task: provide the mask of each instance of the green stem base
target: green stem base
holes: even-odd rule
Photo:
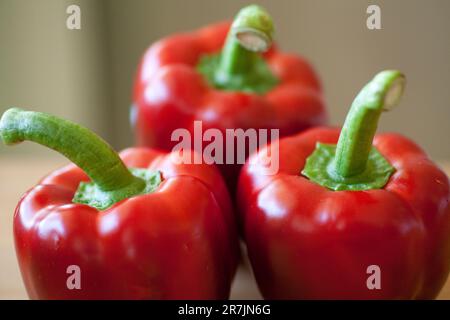
[[[317,143],[315,151],[307,158],[305,166],[301,173],[312,181],[322,186],[335,191],[349,190],[350,191],[358,191],[376,189],[381,189],[386,185],[391,175],[395,172],[395,168],[387,161],[375,147],[372,147],[369,153],[366,169],[362,172],[356,175],[349,177],[344,177],[336,173],[335,164],[336,145]]]
[[[269,91],[279,83],[279,81],[272,73],[264,59],[260,55],[253,53],[252,72],[228,74],[221,71],[221,53],[203,56],[197,66],[197,70],[203,75],[210,85],[218,89],[230,91],[239,91],[252,93],[263,94]]]
[[[92,182],[81,182],[73,198],[72,202],[76,203],[85,204],[100,210],[107,209],[116,203],[128,198],[140,195],[151,193],[156,190],[162,181],[161,174],[159,171],[155,172],[139,168],[128,168],[135,178],[139,178],[135,181],[146,183],[144,187],[139,183],[133,183],[119,189],[108,191],[101,190],[98,185]]]

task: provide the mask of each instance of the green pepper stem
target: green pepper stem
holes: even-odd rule
[[[257,5],[250,5],[240,10],[232,24],[223,48],[218,72],[218,76],[226,79],[232,75],[239,74],[244,74],[254,68],[257,54],[268,50],[271,45],[274,30],[272,18],[263,8]]]
[[[337,146],[334,162],[334,169],[335,173],[342,177],[351,177],[359,174],[365,171],[381,112],[393,108],[399,101],[405,85],[405,78],[403,74],[398,71],[392,70],[387,70],[379,73],[362,89],[353,102],[342,129]]]
[[[10,145],[22,142],[26,140],[32,141],[48,147],[64,155],[81,168],[102,191],[112,191],[132,187],[132,189],[139,190],[145,188],[145,181],[131,174],[116,152],[103,140],[98,136],[89,130],[74,123],[44,113],[27,111],[16,108],[11,108],[4,113],[0,121],[0,136],[6,145]]]

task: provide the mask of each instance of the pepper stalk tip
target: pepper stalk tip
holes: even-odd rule
[[[0,119],[0,140],[2,140],[5,145],[13,145],[19,143],[23,141],[15,128],[17,123],[16,118],[20,113],[24,112],[24,110],[17,108],[8,108],[3,114]]]
[[[387,111],[391,110],[398,105],[403,94],[404,89],[406,84],[406,80],[405,76],[401,72],[394,70],[387,70],[381,72],[376,76],[385,76],[386,73],[387,76],[394,77],[393,81],[389,86],[386,93],[385,92],[383,111]]]
[[[272,43],[274,28],[273,22],[271,17],[265,9],[257,5],[250,5],[240,10],[232,24],[231,29],[231,33],[239,43],[241,45],[246,49],[253,52],[264,52],[268,50]]]

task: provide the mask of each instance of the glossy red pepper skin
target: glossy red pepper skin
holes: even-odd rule
[[[279,128],[281,136],[296,133],[310,127],[322,124],[326,121],[326,113],[321,94],[321,87],[317,76],[311,66],[302,58],[296,55],[283,53],[274,48],[265,54],[264,58],[272,72],[279,80],[279,84],[263,95],[242,92],[221,90],[211,87],[203,76],[195,68],[202,55],[219,52],[222,48],[230,26],[230,23],[220,23],[189,33],[177,34],[161,40],[152,45],[144,55],[139,67],[135,82],[133,98],[136,114],[135,132],[138,145],[170,150],[178,143],[171,141],[171,135],[174,130],[180,128],[188,129],[194,137],[193,126],[194,119],[202,121],[204,131],[211,127],[223,131],[227,128],[241,128],[245,130],[249,128],[262,129]],[[219,165],[233,193],[241,165]]]
[[[317,142],[336,144],[340,133],[338,129],[316,128],[294,136],[282,139],[277,143],[280,151],[280,170],[275,176],[264,175],[266,169],[260,164],[244,166],[239,181],[239,201],[249,255],[260,290],[265,298],[280,299],[428,299],[436,297],[446,280],[450,266],[450,194],[448,177],[433,164],[416,144],[398,134],[380,134],[375,137],[374,145],[397,170],[383,189],[364,191],[332,191],[314,183],[300,175],[306,159],[314,150]],[[381,272],[381,290],[368,290],[366,282],[369,275],[366,268],[370,265],[379,265]]]
[[[227,299],[239,256],[236,232],[227,191],[219,172],[213,167],[205,165],[174,165],[173,155],[142,148],[123,150],[121,157],[127,166],[161,171],[164,180],[155,192],[126,199],[103,211],[81,204],[72,203],[72,198],[80,182],[89,180],[86,174],[74,165],[69,165],[49,175],[27,193],[18,204],[14,219],[14,230],[16,249],[22,275],[29,296],[33,299]],[[81,290],[69,290],[65,284],[69,275],[65,272],[69,265],[78,265],[81,270]]]

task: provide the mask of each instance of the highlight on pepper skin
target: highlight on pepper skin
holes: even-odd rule
[[[388,4],[315,1],[262,0],[247,4],[230,1],[100,1],[28,1],[0,0],[0,84],[0,269],[0,299],[65,300],[148,300],[147,312],[182,318],[215,318],[219,315],[288,318],[301,309],[285,300],[415,300],[450,299],[450,146],[445,139],[450,133],[448,42],[450,2],[397,0]]]

